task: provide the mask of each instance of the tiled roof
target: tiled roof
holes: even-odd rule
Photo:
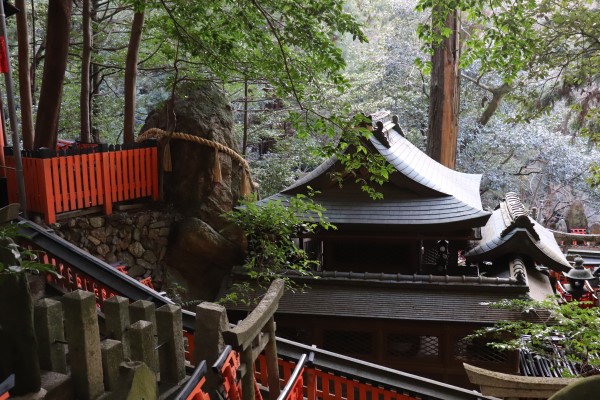
[[[375,284],[367,284],[363,281],[311,279],[306,290],[293,292],[287,289],[279,303],[278,313],[292,315],[308,315],[326,317],[346,317],[370,319],[377,319],[435,321],[481,323],[493,323],[500,319],[515,320],[520,318],[519,313],[489,307],[490,302],[497,302],[503,299],[526,296],[527,286],[506,282],[498,284],[490,284],[491,279],[484,284],[466,284],[418,281],[413,283]],[[231,309],[241,308],[236,306],[226,305]]]
[[[373,200],[350,180],[345,181],[341,188],[331,183],[328,173],[334,171],[341,171],[342,167],[334,156],[278,194],[263,200],[263,202],[278,200],[285,202],[289,197],[305,190],[307,185],[322,191],[314,200],[327,208],[326,215],[333,224],[411,225],[441,225],[469,221],[460,228],[482,226],[491,213],[482,210],[479,192],[481,175],[465,174],[449,169],[433,160],[394,130],[387,131],[390,147],[383,146],[373,136],[370,140],[373,150],[379,152],[397,171],[390,176],[389,182],[375,189],[383,194],[383,200]]]
[[[467,252],[464,256],[474,261],[492,260],[507,254],[524,254],[546,267],[562,271],[568,271],[571,267],[554,238],[552,233],[528,216],[517,211],[523,207],[514,193],[508,193],[507,197],[493,213],[487,223],[481,230],[482,239],[477,246]]]
[[[452,196],[443,195],[438,197],[418,195],[412,192],[395,187],[391,183],[377,189],[383,194],[383,199],[373,200],[355,184],[347,183],[341,188],[335,186],[326,189],[314,197],[314,201],[323,206],[326,210],[323,214],[330,222],[337,225],[350,224],[389,225],[398,226],[407,225],[417,229],[433,225],[443,225],[462,223],[463,227],[480,227],[486,222],[490,214],[478,208],[472,206]],[[288,202],[291,195],[279,193],[262,201],[277,201]]]
[[[397,132],[391,130],[387,132],[390,148],[386,147],[373,137],[370,139],[376,150],[399,172],[411,180],[436,192],[454,197],[475,208],[482,209],[479,191],[481,175],[461,173],[446,167],[429,157]]]

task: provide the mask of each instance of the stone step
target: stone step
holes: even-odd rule
[[[43,400],[66,400],[75,398],[72,381],[69,375],[67,375],[55,372],[43,371],[41,376],[42,386],[47,392]]]

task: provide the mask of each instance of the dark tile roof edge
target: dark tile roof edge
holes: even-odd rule
[[[380,274],[368,273],[368,279],[364,278],[365,273],[355,273],[331,271],[325,272],[316,272],[311,276],[297,274],[294,270],[285,275],[298,284],[313,286],[339,285],[350,286],[373,287],[406,289],[458,291],[462,290],[477,291],[491,291],[500,290],[526,294],[529,290],[528,285],[518,282],[515,278],[457,276],[441,275],[412,275],[384,274],[383,280]],[[246,280],[247,275],[242,272],[234,272],[233,281]],[[386,280],[386,276],[395,277],[399,276],[400,280],[391,278]],[[379,278],[372,276],[377,274]]]

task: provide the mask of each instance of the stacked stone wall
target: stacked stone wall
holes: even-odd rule
[[[171,227],[174,221],[180,220],[179,215],[151,210],[131,212],[117,212],[109,216],[76,217],[53,226],[57,233],[69,242],[108,263],[115,265],[120,264],[125,266],[129,275],[139,279],[151,277],[154,285],[160,288],[165,279],[167,249]]]

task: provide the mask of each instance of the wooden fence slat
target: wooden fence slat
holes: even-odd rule
[[[40,165],[39,177],[44,177],[40,183],[41,197],[40,195],[41,206],[41,210],[44,215],[46,221],[50,224],[56,222],[56,218],[55,205],[52,181],[51,159],[40,159],[38,164]]]
[[[128,199],[132,199],[135,198],[135,184],[134,159],[134,150],[127,150],[128,156],[128,169],[129,175],[128,173],[129,178],[128,187]]]
[[[75,194],[77,206],[76,205],[77,209],[83,209],[84,207],[83,197],[82,176],[82,155],[77,155],[73,157],[74,164],[75,182]]]
[[[115,154],[116,159],[117,177],[117,201],[123,201],[124,199],[123,195],[124,191],[124,187],[123,178],[126,173],[126,160],[125,162],[127,156],[125,152],[121,151]]]
[[[334,382],[334,395],[336,399],[342,399],[342,378],[338,377],[335,377]]]
[[[51,159],[52,177],[52,187],[54,195],[54,199],[55,209],[58,214],[63,211],[62,203],[62,199],[60,189],[60,177],[59,173],[60,171],[59,162],[59,158],[55,157]]]
[[[138,150],[140,154],[139,176],[140,182],[140,197],[144,197],[148,196],[147,177],[147,161],[146,163],[147,155],[147,148],[143,148]]]
[[[81,167],[82,179],[82,189],[83,207],[85,208],[90,207],[91,203],[90,195],[89,182],[89,171],[88,173],[89,158],[90,158],[88,154],[83,154],[82,157]]]
[[[66,157],[59,157],[60,185],[60,191],[62,203],[62,211],[69,211],[68,202],[68,195],[67,170],[67,166]]]
[[[110,173],[109,158],[107,153],[101,153],[102,168],[101,170],[104,200],[104,215],[112,215],[112,194],[110,188]]]
[[[77,210],[76,201],[75,184],[75,180],[74,159],[73,161],[74,156],[67,156],[67,172],[68,180],[69,210]]]
[[[106,196],[106,190],[109,190],[104,185],[104,180],[102,177],[102,170],[104,163],[104,157],[103,153],[95,155],[96,161],[94,168],[94,178],[96,181],[96,187],[98,191],[98,204],[104,205],[105,200]]]
[[[94,206],[98,205],[98,194],[95,176],[95,169],[97,154],[93,154],[89,155],[88,162],[88,176],[90,188],[90,206]]]
[[[152,196],[153,200],[157,201],[159,200],[158,173],[158,149],[156,146],[151,148],[151,158],[149,170],[151,171],[151,176],[150,181],[152,189]]]
[[[143,149],[133,149],[134,155],[134,174],[135,193],[133,198],[138,198],[142,197],[141,192],[141,187],[142,181],[141,176],[143,172],[142,169],[143,165],[142,160]]]
[[[118,195],[117,174],[117,163],[118,161],[116,152],[109,152],[108,155],[111,174],[111,198],[113,202],[117,202]]]

